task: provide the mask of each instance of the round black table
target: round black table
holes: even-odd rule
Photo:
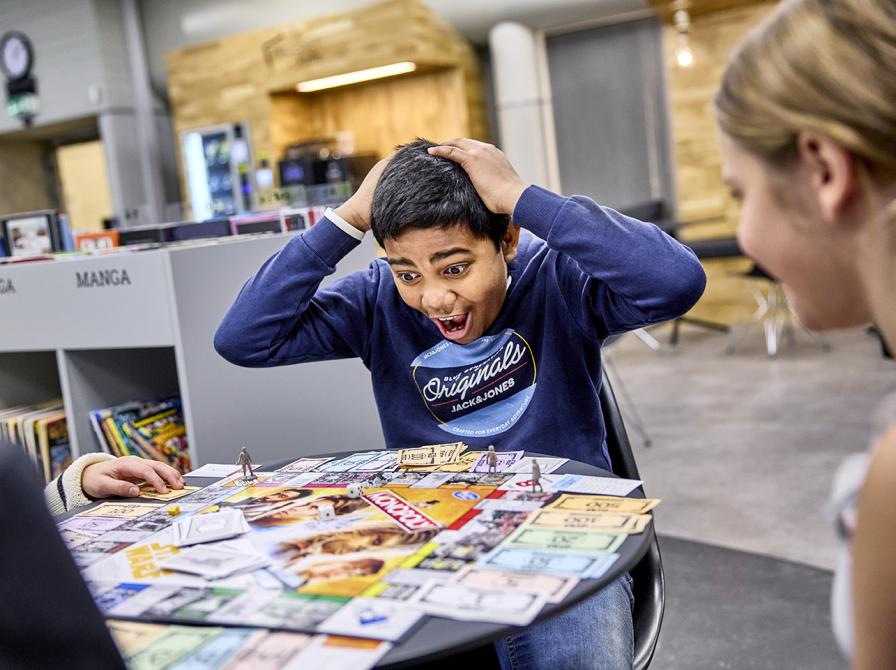
[[[467,650],[518,632],[520,627],[511,625],[481,622],[469,622],[430,616],[425,616],[417,626],[392,648],[376,667],[391,670],[447,657],[458,652]],[[653,521],[641,534],[630,535],[618,549],[619,558],[604,575],[597,579],[585,579],[580,581],[561,603],[549,603],[533,621],[532,625],[550,618],[595,594],[633,568],[646,553],[653,538]],[[575,474],[605,477],[617,477],[606,470],[581,462],[570,460],[557,470],[549,474]],[[299,458],[331,457],[336,458],[347,457],[356,452],[348,452],[302,456],[255,467],[259,471],[275,470]],[[190,484],[208,485],[219,478],[188,478]],[[556,456],[526,451],[525,456],[552,458]],[[627,496],[635,498],[644,498],[643,492],[640,487]]]

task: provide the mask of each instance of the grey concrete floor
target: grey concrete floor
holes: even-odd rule
[[[829,610],[831,573],[801,564],[679,539],[660,536],[660,543],[666,580],[665,617],[651,670],[844,670],[847,665],[837,648],[832,634]]]
[[[881,357],[878,340],[864,331],[829,333],[830,351],[824,352],[808,334],[797,332],[796,345],[772,360],[765,354],[763,335],[757,326],[745,329],[735,354],[725,354],[728,336],[685,325],[679,347],[654,353],[631,333],[605,348],[631,398],[631,403],[617,390],[647,494],[664,499],[656,513],[658,533],[795,561],[826,569],[833,568],[836,545],[825,507],[834,470],[847,453],[867,448],[871,415],[879,399],[896,389],[896,364]],[[654,443],[646,448],[632,426],[632,401]],[[669,325],[650,331],[663,341],[668,336]]]

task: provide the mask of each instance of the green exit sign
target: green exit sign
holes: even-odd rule
[[[7,98],[5,107],[7,115],[11,117],[25,119],[34,117],[39,112],[39,101],[37,96],[32,93],[21,93],[23,94],[12,95]]]

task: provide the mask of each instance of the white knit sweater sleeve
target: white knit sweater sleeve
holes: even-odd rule
[[[92,502],[85,494],[81,486],[82,473],[87,466],[99,462],[114,459],[113,455],[102,453],[89,453],[78,458],[58,477],[47,485],[45,489],[45,496],[49,510],[54,516],[76,507],[86,505]]]

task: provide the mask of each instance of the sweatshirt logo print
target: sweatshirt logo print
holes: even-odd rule
[[[419,355],[411,364],[413,379],[424,403],[442,429],[455,435],[471,437],[486,437],[506,431],[518,421],[529,405],[535,388],[536,372],[535,357],[527,341],[513,329],[507,329],[498,334],[481,338],[468,345],[459,345],[445,340]]]

